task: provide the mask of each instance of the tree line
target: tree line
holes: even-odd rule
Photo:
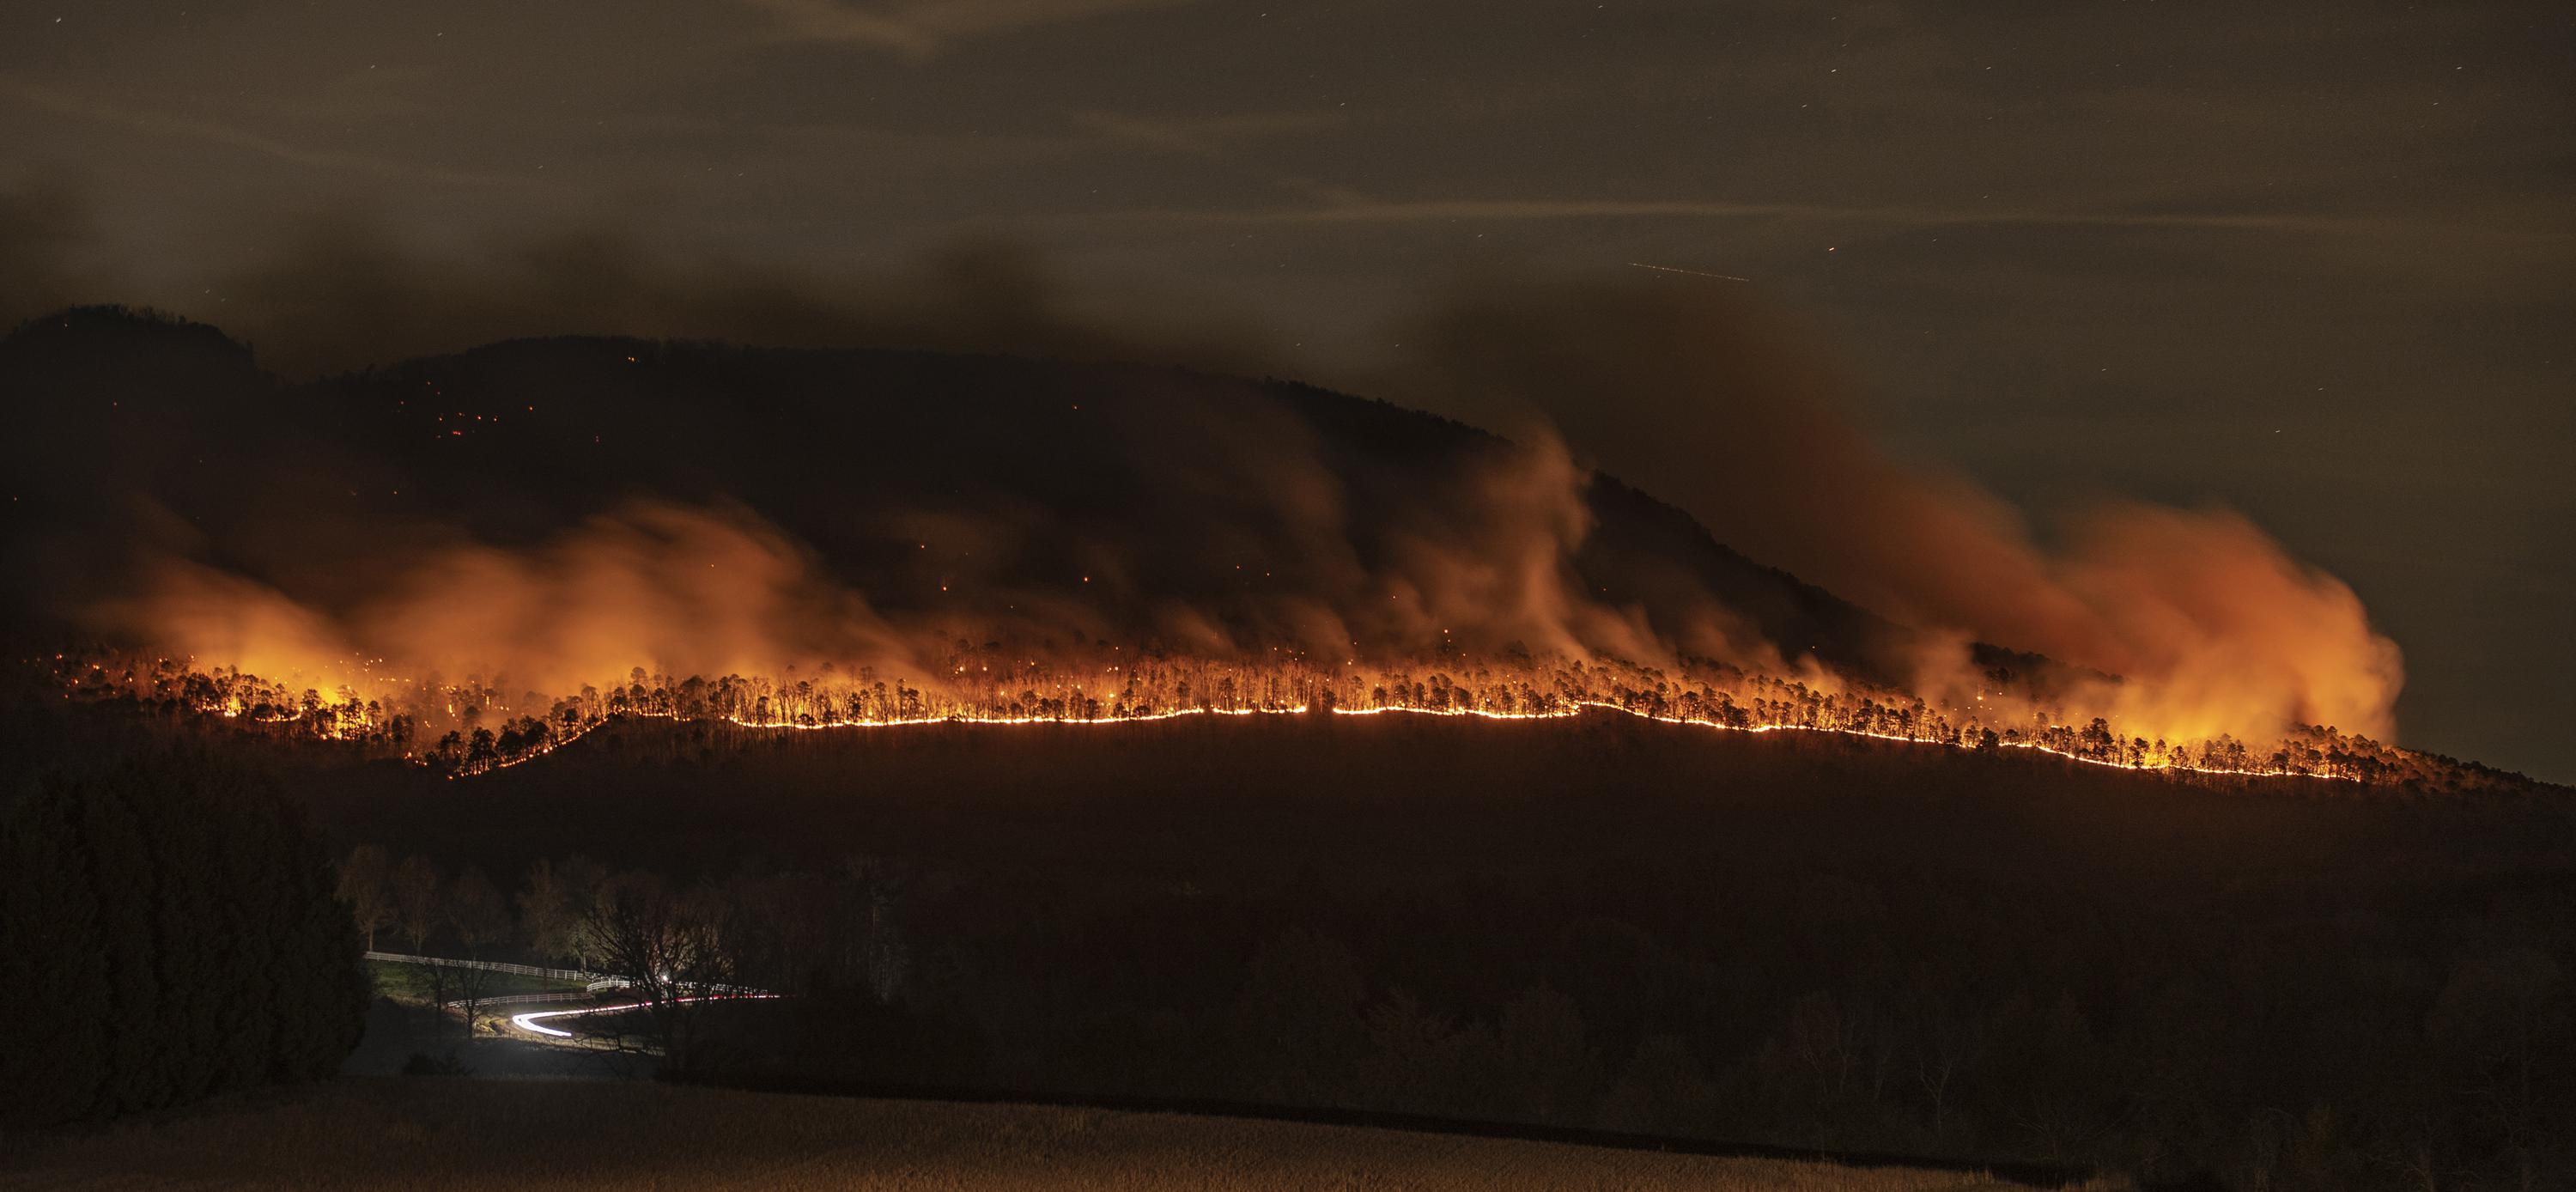
[[[1665,668],[1610,659],[1535,658],[1523,649],[1485,660],[1446,656],[1425,663],[1324,667],[1301,658],[1262,662],[1198,658],[1101,645],[1026,657],[1024,651],[959,640],[943,665],[944,679],[920,687],[865,666],[768,675],[674,676],[632,668],[626,682],[562,693],[508,693],[502,681],[475,675],[453,685],[428,679],[391,705],[350,690],[302,690],[235,670],[199,671],[169,659],[70,658],[58,665],[56,680],[94,699],[130,699],[160,711],[212,713],[261,733],[339,741],[412,758],[448,775],[478,774],[540,755],[618,717],[639,717],[782,728],[899,724],[941,719],[1088,722],[1158,717],[1184,712],[1389,711],[1554,718],[1592,707],[1729,729],[1786,728],[1852,734],[1968,750],[2031,749],[2108,765],[2178,774],[2325,777],[2419,793],[2521,792],[2535,785],[2524,777],[2318,725],[2290,727],[2279,740],[2254,744],[2227,735],[2174,741],[2129,734],[2102,717],[2083,720],[2016,689],[2023,679],[2000,667],[1988,673],[1996,698],[1968,707],[1936,707],[1916,695],[1862,684],[1821,686],[1702,659]]]
[[[516,954],[629,976],[648,1009],[589,1027],[634,1037],[679,1075],[1205,1100],[1369,1110],[1827,1149],[2097,1164],[2166,1179],[2208,1174],[2230,1188],[2534,1187],[2567,1170],[2566,1130],[2576,1119],[2576,1025],[2569,1022],[2568,936],[2509,908],[2461,922],[2455,948],[2424,938],[2421,924],[2346,915],[2326,939],[2272,939],[2266,916],[2209,905],[2142,911],[2084,892],[2035,902],[1898,875],[1798,872],[1786,866],[1427,876],[1391,884],[1323,879],[1265,891],[970,873],[874,858],[829,867],[677,878],[574,858],[533,863],[517,888]],[[467,940],[459,920],[402,911],[398,893],[384,912],[410,946]],[[489,882],[469,868],[446,881],[446,897],[490,910]],[[735,985],[790,995],[759,1004],[690,1000]],[[382,850],[358,849],[343,874],[368,874]],[[418,858],[392,868],[436,889]]]
[[[420,956],[434,950],[445,959],[513,959],[581,970],[620,983],[603,996],[639,1006],[632,1014],[577,1023],[589,1031],[648,1048],[676,1069],[693,1063],[700,1002],[778,988],[811,989],[807,978],[781,950],[800,928],[827,921],[779,899],[776,886],[747,880],[679,886],[644,870],[615,871],[585,856],[535,861],[510,897],[471,863],[450,874],[417,853],[394,863],[385,847],[368,843],[351,849],[337,868],[336,895],[371,948],[380,934]],[[470,1038],[494,982],[493,969],[429,964],[422,967],[431,1002],[456,1012]]]
[[[43,1125],[96,1119],[182,1104],[259,1085],[320,1079],[333,1073],[359,1037],[370,995],[357,930],[333,895],[334,876],[323,845],[303,816],[265,784],[200,753],[163,750],[87,772],[56,770],[31,779],[0,815],[0,1019],[9,1035],[0,1052],[0,1120]]]

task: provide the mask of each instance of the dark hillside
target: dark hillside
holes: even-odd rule
[[[975,590],[1088,594],[1149,637],[1148,605],[1177,603],[1234,615],[1255,595],[1328,589],[1338,575],[1379,573],[1390,555],[1483,530],[1481,507],[1512,464],[1510,445],[1474,428],[1393,406],[1284,382],[1252,382],[1174,370],[921,353],[785,351],[584,338],[515,341],[307,384],[276,386],[214,329],[106,312],[30,324],[0,348],[0,388],[20,422],[21,506],[10,515],[9,556],[49,576],[46,591],[17,593],[21,614],[55,620],[81,585],[108,586],[115,560],[64,569],[58,557],[104,541],[159,543],[298,591],[351,595],[381,577],[390,561],[462,538],[504,547],[537,542],[639,500],[749,509],[814,550],[832,574],[889,613],[944,608]],[[1683,513],[1605,477],[1585,495],[1595,525],[1573,562],[1606,605],[1640,604],[1666,632],[1722,604],[1741,637],[1872,674],[1894,629],[1868,613],[1726,549]]]
[[[2027,754],[1992,755],[1797,732],[1747,735],[1652,723],[1604,711],[1568,723],[1467,721],[1425,716],[1203,718],[1128,725],[933,726],[801,733],[647,721],[610,726],[532,764],[461,782],[395,762],[313,774],[315,808],[342,832],[510,851],[488,858],[503,869],[567,849],[609,850],[635,862],[718,873],[743,862],[815,867],[854,850],[937,865],[1234,884],[1318,867],[1377,880],[1454,870],[1671,862],[1951,870],[1979,882],[2143,882],[2165,893],[2320,883],[2367,889],[2459,863],[2502,874],[2563,871],[2576,860],[2576,807],[2558,792],[2452,803],[2295,778],[2189,782]]]
[[[2553,1170],[2576,1116],[2576,1038],[2561,1011],[2576,946],[2576,824],[2563,797],[2420,800],[2346,784],[2286,781],[2192,784],[2033,756],[1978,755],[1791,733],[1741,736],[1598,715],[1573,723],[1503,723],[1400,717],[760,733],[653,722],[606,729],[539,763],[460,782],[389,764],[297,783],[343,839],[393,841],[501,875],[578,853],[733,892],[781,940],[776,982],[810,997],[738,1014],[720,1069],[734,1077],[1248,1101],[1593,1126],[1739,1142],[2108,1164],[2172,1180],[2204,1169],[2282,1186],[2367,1187],[2388,1183],[2375,1156],[2419,1150],[2460,1171]]]

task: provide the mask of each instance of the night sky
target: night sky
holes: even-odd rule
[[[614,228],[621,244],[807,276],[880,275],[961,241],[1020,244],[1071,291],[1150,314],[1207,312],[1258,337],[1270,371],[1360,387],[1403,355],[1404,311],[1496,271],[1727,290],[1811,330],[1848,373],[1848,415],[1897,456],[1962,471],[2033,511],[2109,494],[2243,510],[2303,558],[2348,580],[2408,655],[2400,741],[2565,781],[2575,778],[2576,480],[2576,13],[2564,5],[1528,3],[1175,3],[1170,0],[969,0],[859,5],[835,0],[631,0],[615,3],[0,2],[0,279],[13,317],[38,298],[145,302],[226,326],[257,325],[276,291],[241,282],[318,220],[362,224],[398,252],[468,260],[511,238]],[[1577,443],[1609,470],[1648,481],[1693,465],[1673,437],[1630,433]]]

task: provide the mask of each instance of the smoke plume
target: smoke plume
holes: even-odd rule
[[[1571,565],[1591,524],[1582,496],[1588,477],[1551,438],[1495,451],[1437,479],[1442,499],[1369,510],[1371,530],[1355,541],[1344,483],[1285,434],[1259,449],[1236,437],[1234,467],[1231,556],[1254,570],[1239,591],[1180,595],[1137,582],[1151,545],[1075,523],[1004,519],[958,507],[879,511],[885,526],[938,539],[949,558],[935,601],[882,610],[789,533],[748,508],[634,500],[528,546],[464,540],[367,559],[368,583],[288,587],[166,553],[145,567],[141,595],[104,604],[89,623],[101,634],[327,692],[346,686],[366,697],[411,680],[470,684],[524,703],[624,682],[632,669],[676,676],[778,676],[828,667],[920,681],[936,677],[956,648],[991,641],[1038,653],[1111,642],[1209,659],[1260,661],[1268,650],[1329,662],[1528,650],[1577,659],[1606,654],[1649,662],[1665,655],[1641,618],[1587,599]],[[1071,585],[1015,581],[1038,551],[1050,559],[1069,553],[1090,568]]]
[[[1967,478],[1894,458],[1846,422],[1842,374],[1794,325],[1718,286],[1491,278],[1425,307],[1398,338],[1417,353],[1373,375],[1362,389],[1485,425],[1518,418],[1537,430],[1411,484],[1359,481],[1310,426],[1244,387],[1242,401],[1147,393],[1103,413],[1131,420],[1099,475],[1150,475],[1124,529],[1028,496],[874,501],[863,515],[877,538],[942,543],[937,603],[909,602],[855,583],[774,509],[736,500],[637,498],[527,545],[484,542],[460,528],[404,533],[399,557],[332,561],[332,592],[209,559],[275,556],[292,533],[154,563],[146,594],[111,604],[176,647],[212,657],[386,658],[449,675],[506,673],[527,685],[601,681],[641,664],[694,673],[852,658],[919,671],[953,639],[1134,640],[1206,652],[1294,648],[1313,656],[1445,646],[1658,660],[1693,653],[1775,670],[1810,644],[1765,638],[1761,619],[1711,594],[1649,610],[1586,585],[1573,572],[1592,528],[1586,496],[1592,461],[1687,509],[1728,545],[1915,629],[1896,652],[1923,695],[1971,700],[1986,684],[1970,642],[2034,651],[2100,673],[2069,690],[2070,703],[2153,735],[2262,737],[2305,722],[2387,737],[2402,666],[2353,593],[2232,512],[2112,502],[2041,524]],[[310,222],[260,262],[220,281],[226,304],[203,314],[258,345],[264,366],[292,374],[373,364],[513,336],[589,332],[795,345],[990,350],[1067,358],[1191,363],[1239,372],[1298,370],[1238,320],[1141,321],[1088,313],[1027,252],[990,242],[957,245],[889,278],[842,281],[679,255],[617,230],[495,240],[479,258],[412,251],[358,217]],[[61,298],[109,298],[76,201],[32,190],[1,197],[0,303],[23,315]],[[1175,550],[1243,572],[1239,588],[1205,589]]]
[[[2373,630],[2358,598],[2342,581],[2297,561],[2260,529],[2233,512],[2115,503],[2070,513],[2056,545],[2043,544],[2022,512],[1964,477],[1893,459],[1841,418],[1842,375],[1793,325],[1713,287],[1646,283],[1588,284],[1517,281],[1485,286],[1428,314],[1406,338],[1424,350],[1388,383],[1432,408],[1452,410],[1505,403],[1539,411],[1633,480],[1686,507],[1730,545],[1956,644],[1970,638],[2041,653],[2123,679],[2084,690],[2082,703],[2156,734],[2185,739],[2225,731],[2252,737],[2311,722],[2387,738],[2402,671],[2397,647]],[[1920,687],[1965,690],[1979,683],[1961,648],[1918,659]]]

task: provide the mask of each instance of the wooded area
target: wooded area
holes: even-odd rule
[[[602,890],[653,889],[721,957],[722,978],[793,995],[703,1011],[683,1065],[707,1077],[1352,1108],[1850,1151],[2093,1164],[2167,1181],[2206,1174],[2233,1188],[2539,1187],[2566,1171],[2576,1116],[2576,1042],[2566,1013],[2576,850],[2567,807],[2553,800],[2424,800],[2286,780],[2215,790],[2041,758],[1717,735],[1615,719],[1586,723],[1201,721],[1101,733],[944,728],[779,738],[645,725],[600,734],[542,765],[411,788],[413,770],[369,771],[388,785],[324,795],[325,816],[511,878],[530,957],[589,963],[577,924]]]
[[[274,787],[204,753],[162,749],[98,767],[57,770],[34,779],[0,810],[0,935],[8,977],[1,981],[0,1120],[42,1124],[95,1119],[176,1105],[264,1084],[310,1080],[331,1075],[357,1040],[371,991],[359,959],[359,933],[333,893],[333,870],[303,812],[278,797]]]

